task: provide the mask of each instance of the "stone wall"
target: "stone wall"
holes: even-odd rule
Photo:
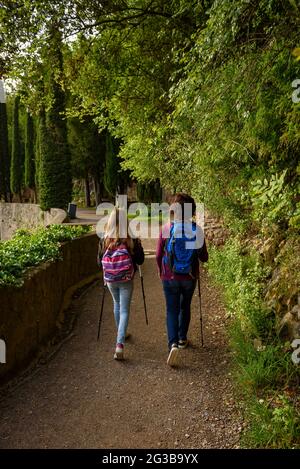
[[[205,211],[204,229],[205,233],[205,237],[208,242],[217,246],[223,245],[228,237],[229,234],[227,229],[226,229],[222,220],[220,217],[216,217],[209,213]]]
[[[18,228],[36,228],[58,223],[63,223],[67,216],[66,212],[63,210],[54,208],[49,211],[42,211],[39,205],[33,204],[9,203],[0,203],[0,240],[10,239]]]
[[[63,244],[62,249],[63,259],[43,264],[29,271],[24,283],[21,288],[11,287],[0,288],[0,339],[4,340],[6,345],[6,364],[0,364],[0,380],[5,381],[28,364],[37,355],[39,351],[59,329],[63,323],[66,311],[70,303],[73,292],[100,276],[96,260],[98,240],[97,234],[93,233]]]

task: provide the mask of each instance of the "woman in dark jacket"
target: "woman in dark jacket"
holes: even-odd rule
[[[204,262],[208,262],[208,254],[203,233],[201,228],[197,226],[197,230],[202,234],[201,246],[196,249],[192,258],[191,267],[190,272],[185,274],[177,273],[172,269],[172,265],[168,262],[166,245],[170,235],[171,224],[163,227],[157,244],[156,257],[159,273],[162,283],[166,302],[168,341],[169,353],[167,363],[171,366],[177,365],[178,361],[178,349],[185,349],[188,345],[188,341],[187,337],[191,314],[191,304],[196,285],[197,279],[199,275],[199,261]],[[194,199],[188,195],[180,193],[174,196],[173,203],[181,207],[179,214],[174,216],[174,223],[188,223],[192,225],[191,220],[188,220],[185,209],[187,203],[191,206],[190,214],[195,216],[196,205]]]

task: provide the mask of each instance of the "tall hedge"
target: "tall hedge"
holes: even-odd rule
[[[13,193],[21,197],[21,192],[23,172],[22,163],[22,153],[20,132],[19,119],[19,111],[20,97],[17,95],[14,100],[13,112],[12,133],[12,153],[11,157],[10,178],[10,185],[12,193]]]
[[[7,117],[6,102],[0,102],[0,197],[3,196],[5,201],[9,201],[10,197],[10,161],[8,145],[8,136]]]
[[[25,185],[32,189],[35,187],[35,162],[34,139],[34,122],[32,116],[27,111],[26,115],[25,134]]]
[[[35,144],[34,148],[35,156],[35,185],[37,192],[37,197],[39,197],[39,190],[40,182],[39,178],[40,174],[40,161],[41,159],[40,136],[41,120],[40,115],[37,119],[36,129]],[[44,115],[44,113],[42,117],[43,119]]]
[[[46,117],[44,115],[40,117],[39,126],[40,165],[39,172],[40,205],[43,210],[48,210],[51,208],[59,208],[66,209],[68,203],[71,199],[71,183],[69,175],[69,168],[66,163],[65,159],[64,148],[66,144],[62,142],[62,149],[53,141],[53,134],[49,130]]]
[[[47,210],[51,208],[59,208],[66,209],[68,204],[71,200],[72,194],[72,180],[71,173],[70,154],[67,137],[67,129],[66,122],[63,116],[65,111],[65,95],[58,77],[57,71],[62,71],[63,66],[62,57],[62,47],[61,34],[53,28],[50,32],[49,45],[45,48],[44,61],[45,68],[44,75],[44,84],[45,94],[47,101],[47,109],[44,116],[41,116],[39,141],[40,145],[40,169],[39,173],[40,193],[40,204],[42,209]]]

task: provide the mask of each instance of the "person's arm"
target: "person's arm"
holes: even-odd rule
[[[142,265],[144,262],[144,252],[140,239],[136,238],[134,241],[133,258],[134,263],[138,265]]]
[[[198,257],[201,262],[207,262],[208,260],[208,253],[206,244],[205,239],[203,245],[199,250],[198,248]]]
[[[156,254],[156,260],[158,268],[159,274],[161,274],[162,266],[162,260],[164,253],[164,240],[162,236],[162,232],[161,230],[160,235],[157,243]]]

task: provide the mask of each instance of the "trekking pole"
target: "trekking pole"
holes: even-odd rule
[[[138,266],[140,278],[141,280],[141,284],[143,297],[144,307],[146,323],[147,326],[148,324],[148,320],[146,304],[144,288],[143,278],[141,268],[142,267]]]
[[[201,295],[200,278],[200,270],[199,268],[198,285],[198,289],[199,303],[200,321],[200,325],[201,343],[202,348],[204,344],[203,337],[203,321],[202,314],[201,299]]]
[[[103,294],[102,298],[101,309],[99,318],[98,329],[97,341],[99,341],[100,334],[100,330],[102,321],[102,318],[104,306],[105,295],[106,289],[106,285],[104,282],[103,287]]]

